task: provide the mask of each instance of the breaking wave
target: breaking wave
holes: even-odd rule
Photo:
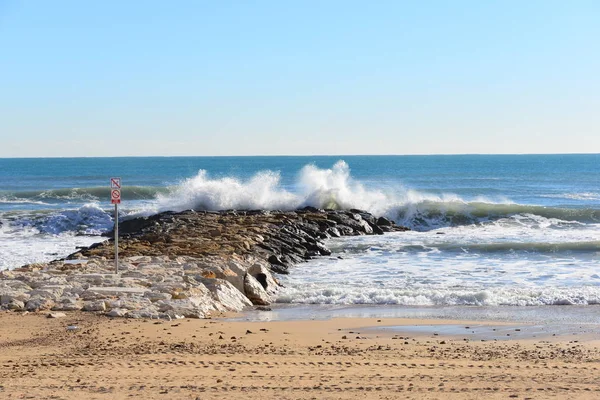
[[[29,204],[39,204],[46,205],[54,203],[62,203],[66,201],[102,201],[110,198],[110,187],[92,187],[90,188],[69,188],[42,190],[11,192],[0,192],[0,203]],[[166,193],[170,189],[163,187],[137,186],[126,186],[121,191],[122,200],[154,200],[159,193]]]
[[[566,305],[593,305],[600,304],[600,287],[554,288],[512,288],[508,287],[483,289],[417,288],[396,289],[386,288],[330,287],[324,288],[319,285],[308,285],[292,288],[285,288],[276,301],[280,303],[307,304],[337,304],[342,305],[363,304],[421,306],[521,306]]]
[[[375,215],[388,217],[403,225],[419,230],[427,230],[450,226],[466,225],[499,220],[517,215],[541,217],[548,220],[539,224],[556,224],[561,221],[566,222],[595,223],[600,222],[600,209],[587,208],[581,209],[556,208],[532,205],[515,204],[507,200],[496,202],[483,198],[465,200],[454,194],[439,195],[424,193],[400,187],[386,191],[369,187],[352,177],[348,165],[343,161],[339,161],[330,169],[320,169],[313,165],[306,165],[300,172],[291,190],[283,188],[279,173],[270,171],[262,172],[245,181],[230,177],[212,179],[203,169],[194,177],[188,179],[164,193],[157,193],[157,211],[252,209],[279,210],[292,210],[306,206],[328,209],[359,209],[369,211]]]
[[[70,210],[65,210],[58,212],[37,212],[21,215],[16,219],[12,221],[4,221],[5,224],[16,229],[20,229],[27,228],[38,234],[45,234],[56,235],[69,232],[81,235],[99,235],[113,228],[113,217],[96,203],[90,203],[76,209]]]
[[[434,229],[449,226],[469,225],[483,222],[496,221],[510,218],[512,222],[518,223],[523,217],[528,219],[542,227],[553,225],[567,225],[571,223],[600,223],[600,209],[575,209],[559,208],[530,205],[476,202],[457,201],[437,201],[425,200],[419,202],[400,205],[388,215],[400,223],[421,230]]]
[[[348,165],[341,160],[330,169],[320,169],[312,165],[305,166],[300,172],[292,192],[282,187],[280,173],[269,171],[261,172],[245,182],[231,177],[211,179],[206,171],[202,170],[195,177],[188,179],[178,186],[172,189],[170,194],[158,194],[159,206],[161,210],[181,211],[186,209],[207,210],[245,209],[292,210],[305,206],[311,206],[329,209],[343,209],[358,208],[368,210],[377,210],[379,206],[387,204],[390,198],[381,192],[366,189],[361,183],[352,179]]]

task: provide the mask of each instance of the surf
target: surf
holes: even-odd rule
[[[600,209],[592,207],[584,208],[566,208],[535,205],[518,204],[505,197],[491,200],[481,195],[468,200],[453,193],[434,194],[407,188],[399,182],[393,187],[378,187],[372,184],[368,185],[352,177],[348,164],[341,159],[330,168],[319,168],[310,164],[303,167],[291,184],[282,185],[280,173],[273,171],[262,171],[245,180],[230,176],[214,178],[205,170],[156,195],[156,212],[163,211],[203,210],[212,211],[235,209],[292,210],[308,206],[324,209],[358,209],[367,211],[375,215],[391,218],[397,223],[418,230],[429,230],[445,227],[485,223],[514,217],[532,215],[551,221],[600,223]]]

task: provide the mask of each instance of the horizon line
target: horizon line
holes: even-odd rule
[[[312,154],[268,154],[246,155],[132,155],[110,156],[30,156],[10,157],[0,156],[0,159],[68,159],[117,158],[217,158],[236,157],[240,158],[247,157],[368,157],[416,157],[421,156],[425,157],[438,156],[516,156],[569,155],[600,155],[600,152],[573,152],[571,153],[429,153],[407,154]]]

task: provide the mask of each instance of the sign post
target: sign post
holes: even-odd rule
[[[118,214],[118,206],[121,201],[121,178],[115,177],[110,179],[111,189],[111,204],[115,204],[115,210],[114,214],[115,226],[114,230],[115,236],[115,274],[118,274],[119,269],[118,250],[118,225],[119,221]]]

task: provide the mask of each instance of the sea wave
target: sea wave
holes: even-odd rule
[[[533,225],[537,223],[540,227],[573,223],[600,223],[600,209],[588,208],[575,209],[550,207],[533,205],[512,204],[477,202],[469,202],[460,200],[444,201],[437,201],[425,200],[412,203],[398,205],[387,213],[398,222],[419,230],[433,229],[442,227],[467,225],[493,221],[506,220],[507,223],[518,223],[527,219],[529,224]]]
[[[596,286],[565,288],[494,288],[482,289],[468,288],[460,289],[438,288],[411,288],[403,289],[352,287],[345,286],[329,287],[322,287],[322,285],[309,284],[292,288],[287,287],[280,294],[276,301],[280,303],[309,304],[337,304],[341,305],[364,304],[419,306],[530,306],[555,305],[591,305],[600,304],[600,287]]]
[[[387,205],[391,197],[378,190],[369,190],[361,183],[351,178],[349,166],[343,161],[339,161],[330,169],[320,169],[313,165],[308,165],[302,168],[294,185],[294,192],[284,189],[281,184],[280,174],[272,171],[263,171],[244,181],[230,177],[211,179],[206,170],[202,170],[194,177],[186,180],[166,194],[158,194],[158,201],[160,210],[180,211],[187,209],[217,210],[238,209],[292,210],[305,206],[311,206],[330,209],[344,209],[359,208],[367,210],[379,211],[379,207]]]
[[[47,204],[69,201],[100,201],[106,199],[110,199],[110,187],[104,187],[76,188],[68,188],[41,190],[10,192],[0,192],[0,203]],[[121,196],[123,200],[154,200],[158,194],[168,192],[169,188],[163,187],[139,186],[124,186],[121,191]]]
[[[595,201],[600,200],[600,193],[596,192],[582,192],[578,193],[569,193],[553,194],[549,194],[541,195],[541,197],[563,199],[585,201]]]
[[[124,186],[121,193],[123,201],[122,213],[128,218],[150,215],[161,211],[251,209],[280,210],[292,210],[306,206],[328,209],[355,209],[366,210],[377,216],[384,216],[412,229],[423,231],[447,227],[487,223],[496,221],[509,224],[522,223],[532,227],[554,227],[574,223],[600,223],[600,209],[592,206],[585,208],[562,208],[517,204],[506,198],[464,198],[452,193],[434,194],[407,188],[398,183],[396,187],[369,185],[354,178],[347,163],[339,160],[330,168],[319,168],[314,165],[306,165],[299,172],[294,182],[282,185],[280,173],[272,171],[262,171],[245,180],[233,177],[212,178],[206,170],[200,170],[197,175],[170,187]],[[71,204],[93,203],[108,200],[110,188],[106,187],[70,188],[12,193],[0,192],[0,202],[24,202],[63,208]],[[67,211],[53,212],[54,217],[45,230],[52,232],[55,226],[59,230],[82,225],[79,212]],[[95,225],[106,226],[103,222]]]
[[[475,252],[479,254],[486,253],[504,253],[508,251],[518,251],[533,252],[542,254],[547,253],[557,253],[562,254],[576,252],[584,252],[582,253],[596,252],[600,253],[600,241],[585,241],[581,242],[561,242],[557,243],[537,242],[515,242],[493,243],[471,243],[467,244],[463,243],[456,243],[436,244],[435,247],[437,250],[441,250],[449,252],[455,251],[460,252]]]
[[[9,220],[5,220],[3,224],[8,226],[4,231],[29,229],[36,234],[43,234],[56,235],[64,233],[73,233],[83,235],[99,235],[113,228],[113,219],[111,214],[103,209],[96,203],[88,203],[76,209],[69,209],[65,210],[48,212],[36,212],[24,213],[14,217]]]

